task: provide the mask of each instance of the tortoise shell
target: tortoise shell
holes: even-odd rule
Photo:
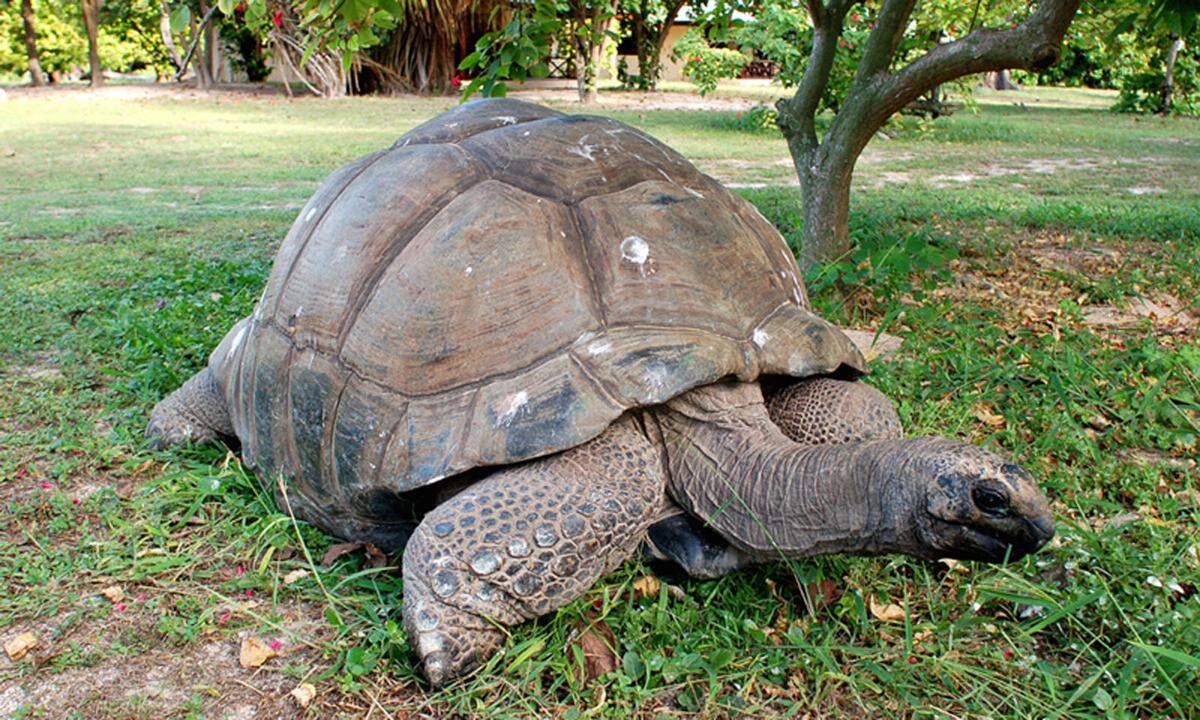
[[[335,171],[308,201],[283,242],[255,313],[233,328],[209,361],[226,395],[246,463],[267,474],[281,473],[311,498],[337,498],[349,490],[411,490],[480,466],[506,464],[560,451],[594,438],[627,409],[661,403],[689,389],[732,375],[749,382],[763,374],[802,376],[863,368],[861,355],[841,332],[811,312],[794,257],[778,232],[751,206],[666,146],[631,126],[603,117],[571,116],[525,102],[497,98],[464,104],[414,129],[393,145]]]

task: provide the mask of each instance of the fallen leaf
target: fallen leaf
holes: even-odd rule
[[[350,542],[336,544],[330,547],[323,556],[321,562],[322,566],[329,566],[341,557],[359,550],[363,550],[367,556],[365,564],[367,568],[380,568],[388,565],[388,557],[381,550],[371,543]]]
[[[843,590],[837,581],[830,579],[823,579],[817,582],[804,584],[805,596],[811,610],[814,611],[833,604],[837,602],[843,594]]]
[[[114,604],[122,602],[125,596],[122,588],[115,585],[104,588],[101,593],[104,597]]]
[[[582,652],[584,666],[583,668],[585,681],[589,683],[618,668],[618,659],[614,649],[617,645],[615,635],[609,626],[602,620],[594,620],[587,623],[579,622],[576,627],[578,631],[572,644],[580,648]]]
[[[290,585],[308,576],[310,573],[307,569],[299,568],[301,569],[296,569],[286,574],[283,578],[283,585]]]
[[[872,615],[879,620],[886,622],[902,622],[905,618],[905,611],[901,606],[894,604],[878,604],[872,595],[869,599],[869,608]]]
[[[957,560],[950,558],[942,558],[937,561],[947,567],[947,573],[969,574],[970,570],[970,567]]]
[[[1003,416],[998,414],[987,404],[981,403],[975,407],[975,415],[981,422],[992,427],[1002,427],[1006,424]]]
[[[278,655],[277,651],[271,647],[268,643],[257,637],[252,636],[243,639],[240,647],[239,658],[240,665],[245,668],[257,668],[261,666],[268,660]]]
[[[306,708],[315,697],[316,691],[315,686],[309,683],[301,683],[290,692],[291,696],[301,708]]]
[[[636,595],[639,599],[658,595],[661,584],[657,577],[650,575],[645,575],[633,582],[633,588]]]
[[[324,554],[321,561],[321,565],[326,566],[330,566],[340,558],[351,553],[363,548],[363,543],[359,542],[349,542],[347,543],[340,543],[332,545]]]
[[[366,564],[367,568],[380,568],[385,567],[389,564],[387,555],[377,547],[371,543],[365,543],[364,548],[367,557]]]
[[[38,645],[38,641],[35,635],[31,632],[25,631],[4,642],[4,649],[10,660],[15,661],[19,660],[27,654],[32,649]]]

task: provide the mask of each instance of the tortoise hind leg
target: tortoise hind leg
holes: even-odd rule
[[[505,635],[497,625],[514,625],[548,613],[582,595],[597,579],[629,558],[662,504],[665,483],[660,453],[629,419],[622,419],[594,440],[563,453],[497,472],[432,510],[413,534],[403,558],[405,628],[430,682],[437,687],[483,663],[501,647]]]
[[[234,437],[234,432],[226,401],[211,370],[206,367],[157,404],[153,410],[146,434],[155,449],[186,443],[200,444],[210,442],[222,437]]]

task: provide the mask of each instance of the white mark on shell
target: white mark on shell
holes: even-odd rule
[[[496,426],[507,425],[512,421],[520,410],[528,401],[528,393],[522,390],[511,397],[508,408],[496,419]]]
[[[531,131],[527,130],[522,133],[523,138],[524,137],[528,137],[531,133]]]
[[[517,118],[513,116],[496,116],[494,119],[498,121],[503,125],[513,125],[517,123]]]
[[[246,333],[246,326],[242,325],[238,330],[231,342],[230,349],[230,353],[237,349],[243,341]]]
[[[622,241],[620,248],[623,260],[633,263],[638,265],[643,275],[645,274],[645,264],[649,258],[649,245],[644,239],[638,236],[629,236]]]
[[[604,341],[602,342],[598,342],[591,344],[588,348],[588,354],[593,357],[610,351],[612,348],[611,342]]]
[[[307,212],[304,217],[304,222],[308,222],[312,219],[316,212],[316,207],[311,207]]]
[[[567,151],[571,153],[579,156],[591,162],[595,162],[594,153],[598,146],[583,143],[581,139],[579,144],[568,149]]]
[[[447,129],[448,128],[454,128],[458,127],[460,123],[458,122],[452,122],[446,124]]]
[[[692,188],[684,186],[685,191],[698,198],[704,198],[705,196],[700,192]]]
[[[761,328],[756,328],[752,334],[752,340],[755,345],[762,348],[769,339],[769,334]]]
[[[467,266],[465,270],[465,274],[470,276],[473,272],[473,266]]]

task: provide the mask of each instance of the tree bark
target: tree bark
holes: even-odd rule
[[[37,86],[44,86],[46,82],[40,63],[36,40],[35,13],[31,0],[22,0],[21,11],[24,29],[24,39],[32,85]]]
[[[1009,69],[1001,69],[1001,70],[989,72],[985,75],[985,85],[991,89],[999,91],[1020,90],[1021,88],[1018,84],[1012,81]]]
[[[902,69],[890,69],[916,0],[883,0],[857,72],[825,136],[819,140],[815,131],[815,115],[827,86],[844,18],[854,0],[807,0],[815,32],[809,64],[794,97],[778,102],[779,125],[785,137],[802,187],[804,223],[801,263],[805,268],[845,256],[851,249],[848,222],[850,184],[855,163],[865,146],[891,116],[933,88],[963,76],[1010,68],[1043,69],[1057,60],[1063,37],[1082,0],[1042,0],[1025,22],[1007,31],[979,29],[956,41],[940,44]]]
[[[159,25],[160,35],[169,58],[178,73],[182,71],[184,64],[174,40],[171,30],[169,9],[165,1],[160,4],[160,12],[161,12]]]
[[[210,59],[208,53],[207,30],[216,6],[210,7],[205,0],[200,0],[199,7],[202,19],[195,28],[189,53],[184,62],[193,61],[196,78],[197,89],[209,89],[213,84]],[[194,56],[194,52],[197,46],[201,46],[200,56]]]
[[[1170,112],[1173,95],[1175,89],[1173,72],[1179,52],[1183,45],[1183,38],[1172,35],[1169,39],[1169,44],[1165,60],[1164,77],[1160,92],[1160,114],[1165,115]]]
[[[98,47],[98,35],[99,17],[102,7],[103,0],[81,0],[81,7],[88,37],[89,51],[90,81],[91,87],[98,88],[103,85],[103,72],[100,62]]]

